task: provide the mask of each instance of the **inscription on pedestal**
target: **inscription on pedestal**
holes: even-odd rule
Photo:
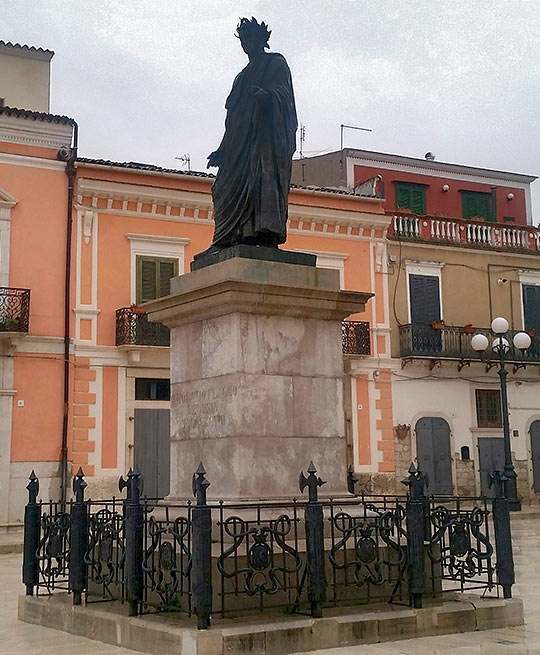
[[[178,431],[172,437],[178,439],[196,437],[202,432],[208,430],[214,430],[225,425],[227,405],[238,395],[238,386],[234,384],[226,384],[219,386],[215,386],[205,389],[197,389],[190,391],[180,391],[175,394],[176,405],[179,410],[180,419],[178,423]],[[215,434],[207,436],[220,436]]]

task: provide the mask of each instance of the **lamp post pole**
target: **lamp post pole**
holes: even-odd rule
[[[498,349],[499,353],[499,368],[498,373],[500,380],[504,443],[505,457],[504,474],[508,480],[505,482],[506,492],[506,497],[508,501],[510,511],[521,511],[521,504],[517,496],[517,475],[513,466],[512,457],[510,435],[507,388],[507,371],[505,367],[505,349],[500,336]]]
[[[510,433],[507,388],[507,371],[505,367],[505,355],[510,349],[510,343],[503,335],[507,334],[509,328],[508,321],[502,317],[496,317],[491,324],[491,330],[497,337],[492,343],[492,350],[498,355],[499,367],[498,373],[500,381],[504,447],[505,456],[504,475],[506,479],[505,486],[505,492],[510,511],[521,511],[521,505],[517,493],[517,475],[513,466]],[[523,353],[531,346],[530,336],[524,332],[517,332],[513,338],[513,344],[515,348]],[[481,354],[488,348],[489,340],[484,334],[474,334],[471,343],[473,349]]]

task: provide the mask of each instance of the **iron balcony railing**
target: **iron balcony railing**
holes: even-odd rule
[[[431,325],[415,324],[401,325],[399,329],[400,341],[400,356],[404,358],[409,357],[466,360],[495,360],[495,355],[489,350],[483,354],[477,352],[472,348],[471,341],[474,334],[482,333],[491,341],[495,338],[489,328],[474,328],[454,326],[447,326],[435,329]],[[533,334],[531,347],[523,353],[515,348],[511,339],[518,330],[508,332],[507,338],[510,344],[510,350],[505,358],[507,362],[518,363],[540,363],[540,334]]]
[[[138,308],[132,307],[126,307],[116,310],[116,346],[127,345],[164,346],[170,346],[170,333],[169,328],[160,323],[152,323],[148,321],[147,314]]]
[[[27,333],[29,329],[30,295],[30,289],[25,289],[0,287],[0,332],[16,332]]]
[[[364,355],[371,355],[370,334],[370,326],[369,322],[357,321],[342,321],[342,346],[343,354]]]
[[[432,216],[420,216],[412,214],[395,212],[393,217],[388,236],[402,239],[449,244],[459,246],[540,253],[540,229],[531,227],[497,223],[488,223],[470,220]]]

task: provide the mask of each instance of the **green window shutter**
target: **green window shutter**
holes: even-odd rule
[[[400,185],[396,187],[396,207],[401,208],[410,208],[411,202],[411,195],[410,190],[406,187]]]
[[[138,256],[136,262],[136,273],[137,277],[136,281],[137,295],[136,302],[139,304],[170,294],[170,279],[178,274],[178,260],[143,256]]]
[[[137,303],[143,303],[156,298],[157,262],[149,258],[138,257],[137,260]]]
[[[488,221],[494,221],[495,218],[492,206],[492,194],[469,192],[462,192],[462,210],[463,218],[468,219],[475,217],[482,217]]]
[[[159,261],[159,298],[170,294],[170,279],[176,275],[176,268],[175,264],[178,262],[172,261]]]
[[[425,214],[426,212],[425,187],[415,184],[399,183],[395,183],[396,208],[409,208],[413,213],[420,214]]]
[[[411,188],[411,209],[414,213],[419,214],[425,214],[425,192],[423,188]]]

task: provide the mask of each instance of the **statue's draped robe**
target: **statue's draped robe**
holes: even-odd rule
[[[235,78],[231,92],[226,102],[227,112],[224,137],[218,151],[220,158],[219,170],[212,189],[215,226],[213,244],[223,246],[255,239],[262,234],[270,232],[276,235],[275,243],[284,243],[286,238],[287,204],[297,125],[296,112],[290,71],[284,57],[277,53],[265,53],[249,63]],[[259,99],[249,87],[259,87],[267,92]]]

